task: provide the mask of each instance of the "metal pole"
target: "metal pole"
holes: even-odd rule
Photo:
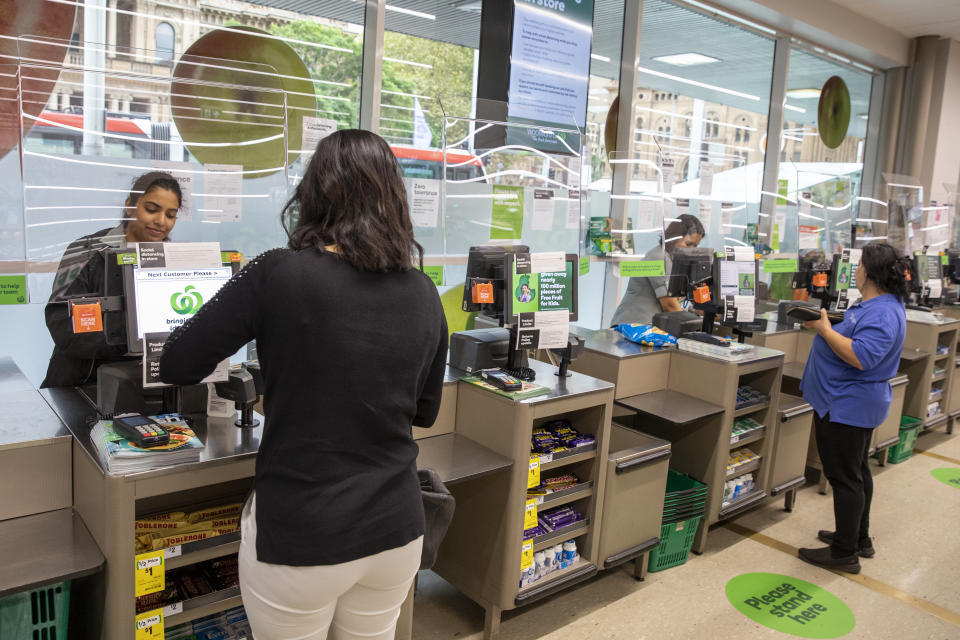
[[[360,111],[359,128],[378,133],[380,121],[382,66],[384,42],[385,0],[366,0],[365,5],[364,35],[363,44]]]
[[[766,146],[761,190],[768,193],[776,193],[778,184],[781,142],[784,123],[784,111],[789,69],[790,43],[789,37],[781,36],[776,39],[775,44],[766,136]],[[776,197],[761,193],[760,212],[768,215],[759,217],[759,233],[766,234],[767,242],[772,247],[772,237],[776,208]]]
[[[105,129],[105,91],[104,86],[106,70],[106,0],[87,0],[84,5],[83,94],[83,155],[102,155],[104,142],[102,133]]]
[[[624,7],[623,33],[619,77],[619,101],[616,149],[621,157],[631,157],[635,142],[634,123],[637,98],[636,83],[636,71],[640,48],[643,7],[643,0],[625,0]],[[603,327],[608,326],[620,301],[621,281],[617,262],[607,262],[605,274],[601,321]],[[630,182],[633,172],[633,164],[612,164],[611,195],[627,195],[630,191]],[[626,229],[628,213],[626,199],[611,199],[611,228]]]

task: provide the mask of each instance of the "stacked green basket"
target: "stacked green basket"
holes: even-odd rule
[[[0,637],[4,640],[22,640],[45,639],[54,640],[67,638],[70,592],[70,580],[29,591],[12,594],[0,599]]]
[[[685,563],[692,545],[699,524],[705,510],[707,490],[706,485],[682,473],[669,468],[667,481],[659,545],[650,552],[648,568],[650,572],[659,571]]]
[[[899,463],[904,461],[911,457],[916,439],[923,422],[916,418],[903,415],[901,421],[899,435],[899,442],[888,449],[887,454],[887,461],[891,463]]]

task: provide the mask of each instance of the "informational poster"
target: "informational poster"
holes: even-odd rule
[[[223,265],[219,242],[142,242],[137,244],[137,263],[141,269],[181,269],[204,268],[219,268]]]
[[[572,190],[568,192],[566,212],[566,220],[565,229],[579,229],[580,225],[581,204],[580,199],[580,190]]]
[[[690,200],[686,198],[678,198],[676,201],[676,217],[680,217],[682,215],[690,213]]]
[[[637,200],[638,212],[638,219],[637,230],[642,231],[649,230],[657,228],[656,215],[656,206],[654,201],[650,200]]]
[[[815,250],[819,248],[819,239],[821,228],[817,226],[809,225],[799,225],[798,231],[799,239],[799,248],[801,251],[806,250]]]
[[[749,247],[725,247],[726,259],[720,262],[720,292],[724,302],[724,323],[746,323],[753,322],[755,318],[756,296],[756,264],[753,249]]]
[[[698,209],[698,216],[707,234],[711,232],[712,217],[713,207],[713,203],[709,201],[700,201]]]
[[[567,347],[569,332],[569,313],[565,310],[522,313],[518,315],[518,348],[537,348],[541,349],[562,348]]]
[[[659,160],[663,179],[663,193],[668,194],[672,193],[674,181],[674,174],[675,164],[673,158],[665,157]]]
[[[494,185],[491,215],[490,239],[495,240],[502,240],[521,239],[522,235],[523,221],[524,191],[523,187],[500,185]]]
[[[440,181],[435,179],[412,179],[409,192],[411,217],[414,227],[431,228],[437,228],[440,205]]]
[[[321,140],[337,130],[337,123],[335,120],[319,118],[310,116],[304,116],[302,122],[302,149],[304,157],[303,162],[309,162],[310,158]]]
[[[549,231],[553,229],[554,209],[554,194],[553,190],[547,189],[534,189],[533,194],[533,213],[531,223],[531,230]]]
[[[520,0],[514,4],[514,18],[510,60],[508,119],[512,122],[545,125],[544,129],[536,128],[510,127],[507,136],[507,144],[525,144],[546,151],[579,153],[579,141],[575,139],[563,140],[563,134],[550,131],[550,125],[570,129],[575,125],[583,127],[586,119],[586,105],[589,86],[590,61],[594,0]]]
[[[835,279],[834,287],[837,292],[838,298],[836,304],[836,309],[840,311],[847,309],[849,305],[853,300],[850,296],[850,291],[854,277],[856,265],[851,262],[851,249],[844,249],[841,253],[841,257],[834,275]]]
[[[700,164],[699,193],[701,195],[708,196],[712,195],[713,191],[714,166],[709,160],[702,160]]]
[[[512,303],[517,330],[517,348],[561,348],[567,345],[569,330],[569,316],[574,304],[573,295],[573,279],[577,277],[571,265],[567,263],[563,251],[527,254],[516,254],[509,293],[513,298]]]
[[[240,222],[242,218],[242,210],[243,166],[226,164],[206,164],[204,177],[203,206],[198,210],[203,220],[210,222]]]
[[[812,209],[812,192],[803,192],[799,200],[799,213],[802,218],[810,219],[812,215],[811,213]]]
[[[189,221],[193,220],[195,182],[196,170],[190,162],[184,162],[153,160],[152,168],[169,173],[177,180],[182,192],[181,206],[177,215],[178,221]]]

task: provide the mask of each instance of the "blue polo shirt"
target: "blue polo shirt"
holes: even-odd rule
[[[860,370],[842,361],[819,334],[815,337],[800,385],[803,396],[822,419],[829,412],[831,421],[864,428],[876,428],[886,419],[892,397],[889,380],[896,375],[905,338],[906,322],[904,306],[895,295],[885,294],[863,302],[858,302],[848,308],[841,323],[834,325],[834,330],[852,340],[853,351],[864,368]]]

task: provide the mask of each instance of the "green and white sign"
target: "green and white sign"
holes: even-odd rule
[[[665,276],[665,267],[663,261],[655,260],[646,260],[642,261],[620,262],[620,277],[642,277]]]
[[[777,258],[775,259],[767,259],[763,260],[763,273],[793,273],[798,271],[798,259],[782,258]]]
[[[27,294],[26,279],[25,275],[4,275],[0,277],[0,305],[4,305],[27,304]]]
[[[960,490],[960,468],[938,468],[931,471],[931,474],[934,478],[947,485]]]
[[[431,266],[426,264],[423,268],[423,272],[429,277],[436,286],[444,286],[444,267],[441,265]]]
[[[590,256],[581,256],[579,259],[579,276],[588,275],[590,268]]]
[[[491,216],[490,239],[512,239],[517,240],[522,238],[524,194],[524,188],[517,186],[493,185],[493,194]]]
[[[754,621],[771,629],[803,638],[839,638],[851,632],[856,624],[854,615],[847,605],[833,594],[811,583],[785,575],[770,573],[748,573],[733,578],[726,584],[726,595],[731,604],[739,611]]]

